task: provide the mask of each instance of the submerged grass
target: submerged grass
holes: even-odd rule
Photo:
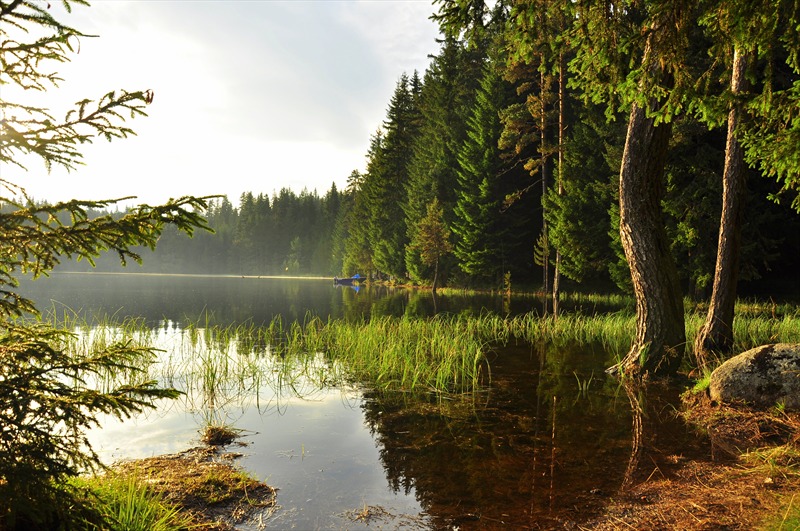
[[[189,410],[209,412],[209,424],[218,423],[214,411],[241,397],[254,395],[258,404],[263,386],[294,395],[304,395],[329,386],[355,382],[379,388],[460,393],[480,387],[491,379],[487,355],[494,346],[511,342],[546,343],[557,346],[599,344],[613,360],[624,356],[635,334],[636,318],[631,309],[613,313],[592,315],[576,313],[542,317],[535,313],[506,318],[489,312],[478,315],[440,315],[433,318],[399,317],[377,317],[356,322],[341,320],[324,321],[310,314],[302,321],[287,322],[279,317],[263,327],[251,324],[221,326],[197,320],[181,327],[148,327],[142,320],[124,319],[117,324],[113,316],[83,323],[76,315],[62,311],[56,324],[75,332],[71,351],[98,349],[123,340],[164,349],[157,361],[144,355],[141,362],[148,372],[108,375],[116,380],[132,377],[154,379],[185,392]],[[733,324],[736,353],[765,343],[800,342],[800,309],[762,307],[767,313],[755,314],[755,303],[744,303]],[[706,315],[698,310],[686,314],[687,355]]]

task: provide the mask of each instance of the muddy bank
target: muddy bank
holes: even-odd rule
[[[184,452],[122,462],[112,467],[112,473],[134,477],[162,496],[169,502],[191,517],[194,524],[191,528],[209,531],[232,531],[235,525],[247,522],[263,525],[276,509],[276,489],[254,479],[235,465],[235,460],[240,454],[222,451],[220,447],[208,446],[189,449]]]

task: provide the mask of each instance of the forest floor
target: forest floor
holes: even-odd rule
[[[707,433],[715,451],[722,459],[710,462],[689,461],[668,476],[650,477],[632,485],[613,500],[601,516],[578,527],[583,530],[657,530],[668,529],[691,530],[711,530],[798,529],[800,525],[800,414],[775,410],[766,412],[714,404],[703,394],[686,397],[683,415],[687,421]]]

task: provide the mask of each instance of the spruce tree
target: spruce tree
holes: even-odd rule
[[[441,203],[445,223],[450,225],[456,199],[457,177],[457,153],[466,138],[466,121],[473,104],[475,92],[478,86],[482,64],[477,50],[468,48],[451,37],[443,41],[440,53],[433,58],[426,72],[420,100],[421,126],[414,144],[413,153],[409,168],[409,181],[407,187],[407,199],[404,210],[409,228],[409,238],[413,240],[413,230],[417,223],[427,215],[428,205],[435,199]],[[432,270],[420,261],[419,254],[410,249],[406,252],[406,266],[411,278],[418,281],[431,280]]]
[[[499,113],[509,102],[513,95],[513,90],[498,71],[498,65],[487,60],[472,115],[468,120],[467,139],[459,152],[458,187],[452,230],[455,238],[454,252],[461,270],[468,275],[484,280],[498,280],[511,256],[508,246],[511,227],[501,219],[503,203],[505,199],[503,177],[509,167],[503,158],[498,144],[502,130]]]
[[[122,216],[102,215],[94,218],[90,212],[116,206],[117,201],[71,200],[50,205],[34,204],[19,186],[0,179],[0,187],[9,195],[0,199],[0,332],[0,529],[41,529],[74,528],[86,524],[87,511],[65,480],[71,476],[99,467],[99,459],[86,440],[85,430],[97,425],[99,416],[107,413],[124,419],[155,405],[155,400],[177,396],[177,391],[160,388],[139,369],[141,360],[155,356],[155,350],[124,341],[86,352],[70,352],[65,349],[72,333],[40,323],[27,323],[13,319],[25,313],[37,313],[32,302],[16,291],[19,275],[45,276],[62,261],[75,258],[93,262],[103,252],[113,252],[122,263],[141,260],[136,247],[153,248],[167,226],[173,225],[186,234],[207,226],[200,213],[208,207],[208,198],[185,197],[159,206],[139,205]],[[114,140],[134,134],[124,118],[145,115],[145,106],[153,100],[152,91],[109,91],[96,100],[84,99],[62,119],[55,118],[49,110],[0,99],[0,164],[22,166],[22,156],[38,157],[47,169],[55,165],[74,170],[81,166],[81,146],[98,138]],[[84,34],[53,17],[46,2],[16,0],[0,3],[0,65],[0,86],[13,85],[25,90],[53,91],[60,79],[49,68],[53,64],[70,60]],[[131,383],[100,386],[102,378],[127,371],[135,375]],[[63,0],[67,12],[87,2]],[[100,514],[99,526],[107,527]]]
[[[400,78],[390,102],[384,126],[385,134],[379,143],[372,146],[366,175],[363,183],[364,205],[368,211],[367,222],[369,229],[369,240],[375,268],[385,275],[396,278],[405,278],[405,248],[408,242],[408,231],[403,209],[407,196],[408,168],[412,155],[413,143],[420,124],[418,105],[420,83],[416,73],[411,80],[404,74]]]

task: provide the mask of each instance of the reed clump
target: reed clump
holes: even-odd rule
[[[473,331],[470,320],[452,317],[440,317],[429,319],[380,317],[358,323],[331,321],[323,324],[318,321],[306,325],[303,340],[311,346],[324,352],[327,358],[341,364],[351,379],[361,381],[366,380],[377,387],[444,392],[460,392],[478,387],[487,374],[486,367],[487,342]]]
[[[467,392],[489,382],[490,370],[487,356],[494,346],[512,342],[545,343],[556,346],[600,345],[611,359],[625,355],[635,334],[636,318],[631,309],[612,313],[588,315],[573,313],[542,317],[534,312],[509,318],[494,313],[441,315],[432,318],[398,317],[375,317],[360,321],[324,320],[309,314],[301,321],[288,322],[279,316],[261,327],[250,323],[222,326],[196,320],[181,327],[149,327],[142,320],[125,319],[117,323],[113,316],[83,321],[75,314],[60,312],[57,325],[73,332],[67,350],[86,351],[122,341],[154,347],[161,355],[143,357],[141,364],[147,371],[122,371],[112,377],[157,379],[184,392],[188,410],[213,410],[241,397],[256,395],[265,386],[293,394],[312,393],[325,387],[355,382],[385,389],[419,390],[441,392]],[[736,307],[741,310],[734,322],[734,352],[740,352],[758,345],[779,342],[800,342],[800,310],[787,306],[758,305],[749,301]],[[701,310],[686,312],[687,356],[706,315]]]

